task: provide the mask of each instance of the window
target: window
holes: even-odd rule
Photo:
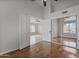
[[[76,33],[76,23],[70,23],[70,33]]]
[[[76,33],[76,16],[72,16],[72,17],[65,18],[63,26],[63,32],[66,33]]]
[[[64,24],[63,28],[64,32],[64,33],[68,33],[69,31],[69,24]]]

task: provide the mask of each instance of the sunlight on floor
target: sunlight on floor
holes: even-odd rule
[[[71,54],[67,57],[72,58],[76,58],[76,56],[75,55],[71,55]]]
[[[64,45],[76,48],[76,42],[64,41],[63,43]]]
[[[65,48],[63,49],[71,53],[76,54],[77,52],[77,50],[73,48],[66,47],[62,47]]]

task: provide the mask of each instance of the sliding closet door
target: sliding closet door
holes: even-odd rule
[[[30,45],[30,19],[29,21],[30,18],[29,17],[25,15],[21,15],[19,19],[19,48],[22,49]]]

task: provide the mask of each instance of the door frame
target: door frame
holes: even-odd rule
[[[51,43],[52,41],[53,38],[54,40],[54,37],[52,37],[53,34],[52,33],[53,32],[52,29],[52,20],[58,20],[58,19],[67,17],[76,16],[76,38],[78,34],[77,31],[77,22],[78,18],[77,20],[77,15],[71,15],[69,16],[62,17],[51,19],[51,22]],[[57,43],[53,42],[54,43],[59,45],[68,47],[73,48],[75,47],[69,47],[71,46],[64,45]],[[78,46],[77,42],[78,38],[76,40],[76,48],[74,49],[77,49],[77,44]],[[51,44],[51,45],[52,45],[53,44]]]

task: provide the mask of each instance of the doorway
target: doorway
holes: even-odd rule
[[[51,35],[52,37],[51,36],[52,42],[57,44],[62,45],[73,48],[77,48],[77,17],[75,16],[67,16],[69,17],[64,17],[52,20],[51,23],[51,31],[52,31]]]
[[[40,19],[32,17],[30,17],[30,46],[31,46],[41,41],[42,40],[40,35],[39,32],[39,27]]]

